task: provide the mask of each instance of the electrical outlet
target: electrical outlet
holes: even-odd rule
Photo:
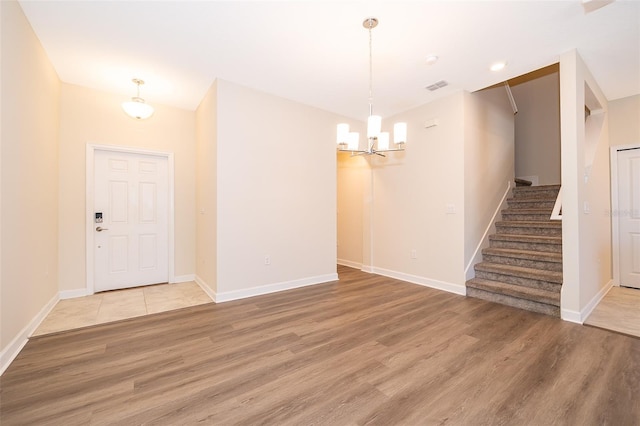
[[[267,265],[267,266],[271,264],[270,256],[265,256],[264,260],[264,264]]]
[[[411,252],[411,259],[417,259],[417,251],[416,249],[412,249]]]

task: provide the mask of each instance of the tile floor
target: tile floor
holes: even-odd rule
[[[636,289],[614,286],[609,291],[588,317],[583,324],[618,332],[633,336],[640,337],[640,289]]]
[[[77,298],[60,300],[31,336],[42,335],[140,316],[212,302],[209,296],[194,282],[163,284],[99,293],[93,295]]]

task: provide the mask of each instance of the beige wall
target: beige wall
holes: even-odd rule
[[[395,122],[404,121],[408,123],[408,140],[405,152],[392,154],[384,158],[370,158],[373,174],[373,200],[372,227],[373,264],[376,272],[392,275],[423,284],[444,288],[456,287],[457,291],[464,291],[464,131],[462,123],[464,118],[464,94],[461,92],[383,120],[383,125],[390,126]],[[438,126],[425,129],[423,124],[430,119],[438,119]],[[447,214],[446,209],[450,203],[456,210],[456,214]],[[414,249],[417,257],[412,259],[411,254]]]
[[[562,138],[563,254],[563,283],[561,304],[562,318],[582,323],[595,301],[611,280],[611,228],[610,217],[606,213],[610,208],[608,107],[606,99],[577,52],[573,50],[562,55],[560,60],[561,120]],[[594,134],[585,130],[584,108],[587,97],[586,86],[590,89],[603,112],[602,127]],[[592,148],[586,146],[589,140],[594,140]]]
[[[57,146],[60,82],[46,55],[17,2],[3,0],[0,4],[1,14],[1,49],[2,53],[1,76],[1,198],[1,243],[2,247],[0,289],[2,295],[0,310],[0,352],[4,351],[10,343],[58,293],[58,157]]]
[[[217,236],[218,240],[217,265],[217,292],[225,294],[268,285],[327,276],[336,273],[336,172],[335,127],[343,119],[337,115],[218,79],[217,86],[217,212]],[[265,256],[270,256],[271,265],[265,265]]]
[[[59,207],[60,225],[59,251],[60,255],[60,291],[86,288],[85,245],[85,191],[86,147],[87,143],[130,147],[174,153],[175,182],[175,276],[195,274],[195,252],[196,248],[195,229],[195,112],[152,103],[152,98],[147,99],[155,108],[154,116],[146,120],[136,120],[126,115],[120,107],[124,97],[64,83],[61,94],[59,167],[60,195]]]
[[[512,87],[512,92],[518,108],[518,112],[515,116],[515,175],[519,177],[538,176],[538,184],[543,185],[560,183],[560,110],[559,87],[559,75],[557,72]]]
[[[609,131],[610,145],[613,146],[635,144],[640,144],[640,95],[636,95],[609,102]]]
[[[488,246],[488,238],[484,234],[493,223],[494,215],[514,177],[514,115],[504,86],[473,93],[465,93],[464,102],[464,220],[464,256],[465,268],[469,267],[466,279],[474,275],[472,264],[481,261],[481,251],[477,249],[481,246]]]
[[[210,288],[213,293],[217,292],[217,82],[214,82],[198,107],[196,113],[196,132],[197,158],[196,169],[197,173],[196,186],[196,258],[197,262],[196,274],[200,282]]]

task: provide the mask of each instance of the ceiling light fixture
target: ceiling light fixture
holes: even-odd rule
[[[506,62],[498,62],[491,65],[490,70],[493,71],[499,71],[505,68],[506,64]]]
[[[137,85],[137,95],[131,98],[131,101],[125,102],[122,105],[123,110],[130,116],[137,119],[146,119],[152,115],[154,111],[153,107],[146,103],[144,99],[140,97],[140,86],[144,84],[144,81],[140,79],[135,78],[131,80]]]
[[[373,115],[373,92],[372,39],[371,32],[378,24],[378,20],[372,17],[363,20],[363,27],[367,29],[369,33],[369,112],[367,123],[367,134],[368,142],[366,150],[359,149],[359,134],[356,132],[349,132],[349,124],[343,123],[337,125],[337,142],[339,151],[349,152],[353,155],[372,155],[374,154],[385,157],[384,152],[399,151],[404,151],[404,144],[406,143],[407,129],[407,123],[395,123],[394,128],[394,142],[395,148],[390,148],[389,143],[389,132],[381,132],[381,116]]]

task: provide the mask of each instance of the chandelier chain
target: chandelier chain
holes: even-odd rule
[[[372,114],[373,90],[373,76],[372,53],[372,23],[370,20],[368,29],[369,37],[369,114]]]

